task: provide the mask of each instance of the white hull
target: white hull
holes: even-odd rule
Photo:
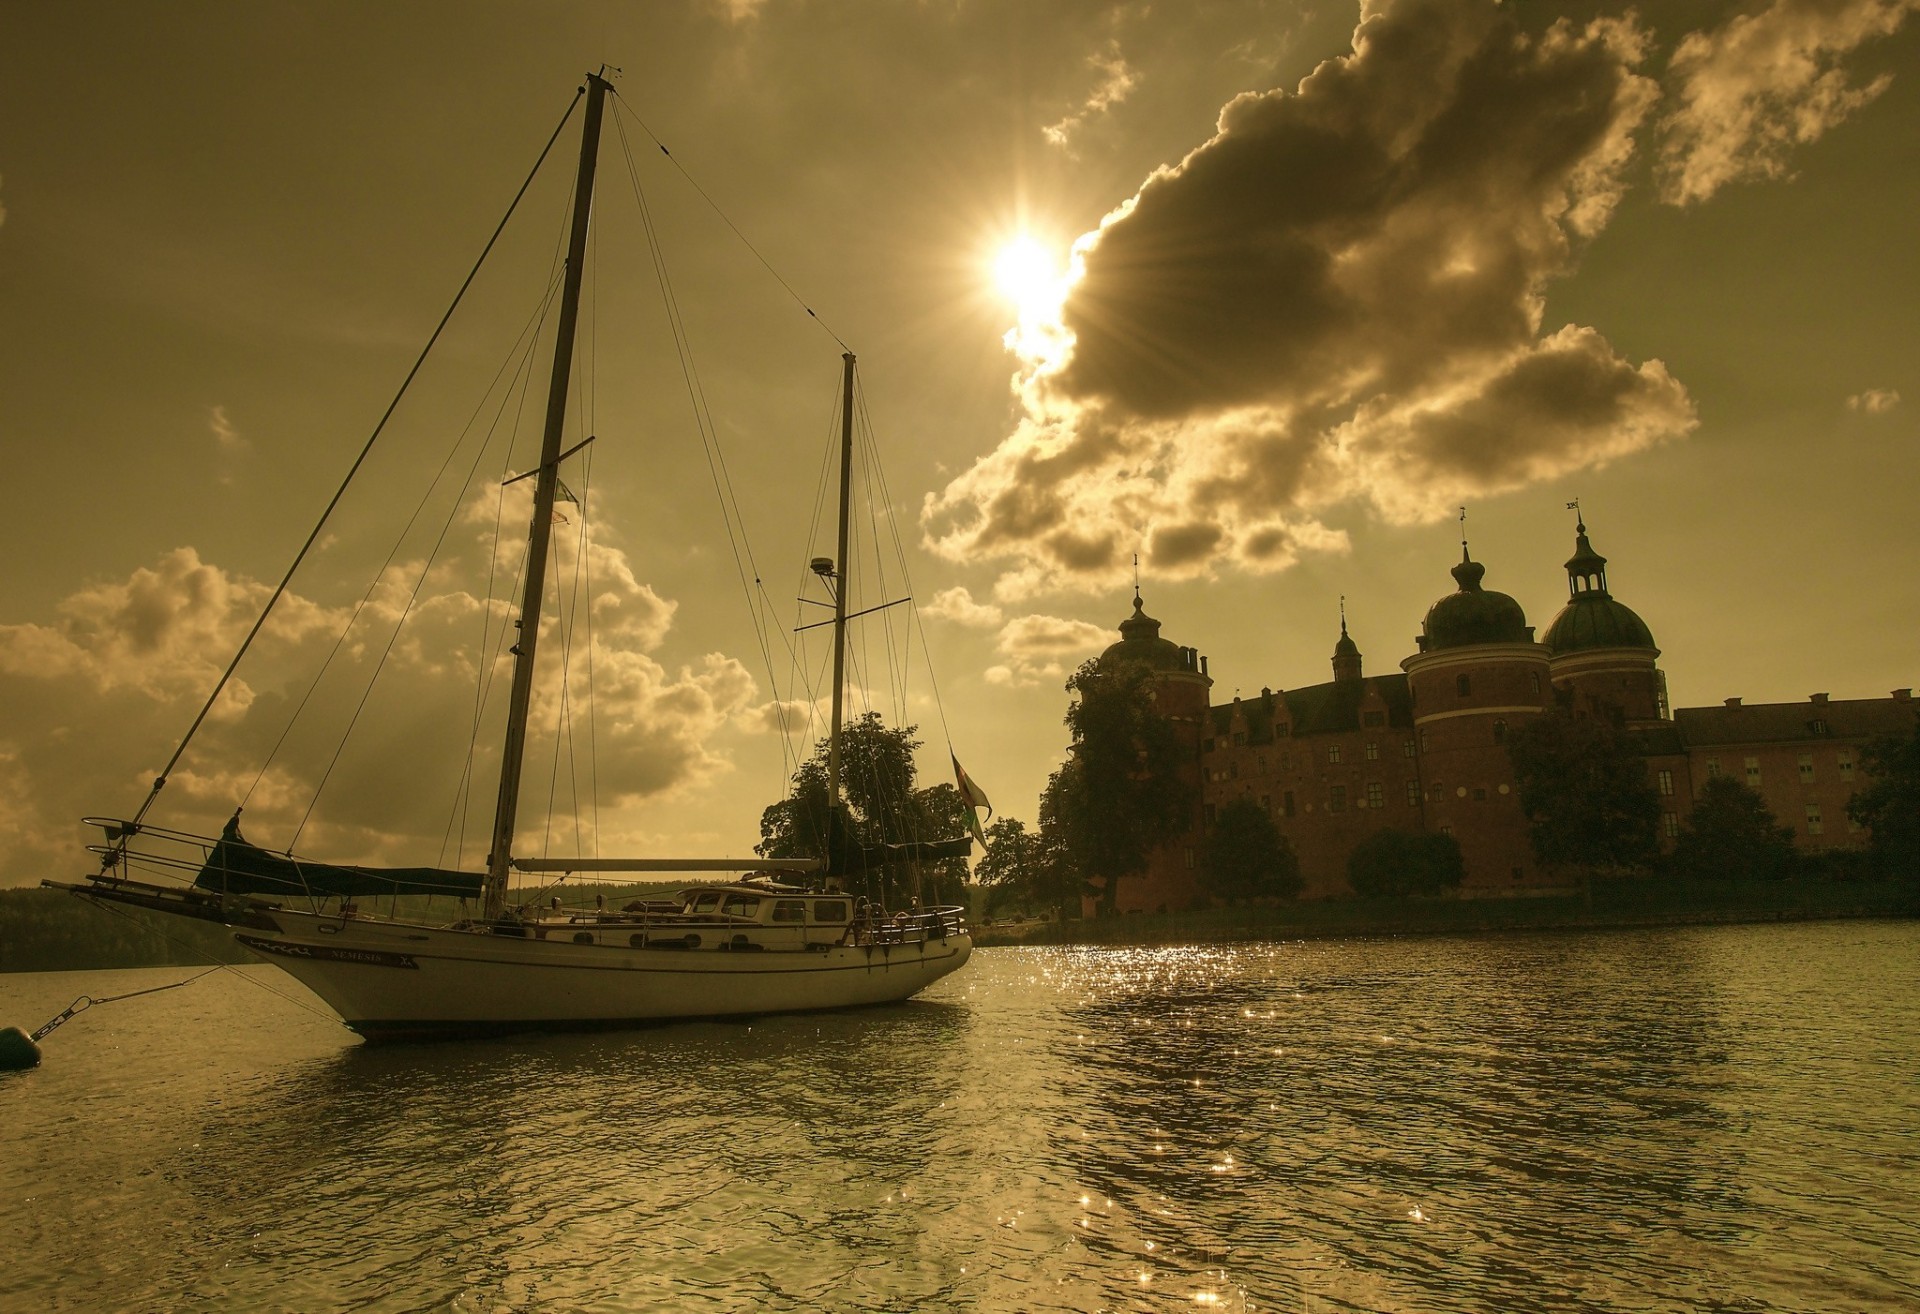
[[[381,1038],[546,1028],[592,1028],[659,1020],[822,1010],[903,1001],[965,964],[973,946],[964,932],[918,942],[743,952],[633,948],[623,943],[583,943],[276,911],[277,931],[257,926],[235,932],[240,944],[306,984],[360,1034]]]

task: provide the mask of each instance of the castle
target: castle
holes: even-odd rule
[[[1640,748],[1661,804],[1662,842],[1670,847],[1705,780],[1728,773],[1756,790],[1802,851],[1863,846],[1866,836],[1846,816],[1864,745],[1884,735],[1912,735],[1919,707],[1904,688],[1886,698],[1834,701],[1822,692],[1804,702],[1670,709],[1650,627],[1608,590],[1606,559],[1594,549],[1582,519],[1567,570],[1570,598],[1538,640],[1517,600],[1484,587],[1486,568],[1467,553],[1451,572],[1457,588],[1433,604],[1399,673],[1368,676],[1344,622],[1332,652],[1332,681],[1212,705],[1208,659],[1163,637],[1136,590],[1133,611],[1100,662],[1141,662],[1153,670],[1155,704],[1174,724],[1199,801],[1186,832],[1159,846],[1142,875],[1122,879],[1116,907],[1122,912],[1175,910],[1200,903],[1205,836],[1219,808],[1236,799],[1252,799],[1270,814],[1299,857],[1307,898],[1346,893],[1347,856],[1368,835],[1387,829],[1452,835],[1466,864],[1463,897],[1536,892],[1564,885],[1566,875],[1543,869],[1534,856],[1504,740],[1515,727],[1559,704],[1577,717],[1605,717],[1627,728]]]

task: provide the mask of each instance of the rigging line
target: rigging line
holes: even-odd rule
[[[496,387],[531,330],[536,331],[557,286],[557,282],[550,286],[489,384],[459,435],[452,450],[410,518],[397,537],[394,546],[367,591],[356,605],[314,677],[286,722],[282,730],[241,800],[242,808],[248,803],[295,727],[358,620],[368,601],[376,590],[386,567],[391,565],[406,537],[458,449],[467,437]],[[486,445],[490,444],[493,430],[490,426],[488,437],[469,472],[467,483],[471,484],[472,472],[484,456]]]
[[[237,978],[329,1022],[338,1023],[338,1017],[277,989],[238,970],[239,964],[216,962],[208,971],[219,970],[231,973]],[[203,961],[210,957],[205,949],[186,941],[136,917],[131,913],[104,903],[93,903],[96,908],[150,931],[170,944]]]
[[[522,431],[527,401],[531,393],[533,355],[552,304],[552,290],[565,275],[564,256],[573,201],[570,194],[562,209],[549,268],[549,291],[522,366],[513,423],[503,455],[498,486],[493,534],[489,548],[487,592],[481,609],[482,635],[476,654],[475,702],[467,749],[455,795],[454,809],[458,810],[459,830],[455,848],[455,866],[463,859],[466,830],[473,802],[472,774],[487,697],[497,666],[497,660],[511,632],[513,619],[510,601],[502,601],[502,626],[489,645],[490,625],[502,539],[507,485],[517,481],[509,477],[517,435]],[[516,567],[511,595],[515,595],[524,576],[525,554]],[[489,434],[489,444],[505,411],[505,397]]]
[[[695,191],[808,316],[844,351],[852,350],[805,301],[693,177],[616,90],[612,98],[616,107],[625,111]]]
[[[599,857],[600,822],[598,812],[597,736],[597,700],[595,687],[594,636],[593,624],[592,547],[588,509],[591,497],[593,452],[591,446],[584,454],[580,503],[582,522],[582,559],[584,564],[585,590],[588,601],[586,616],[587,666],[589,789],[588,799],[593,831],[593,856]]]
[[[578,91],[500,221],[427,342],[314,527],[183,738],[156,779],[151,791],[132,820],[135,826],[144,818],[200,727],[213,708],[252,643],[353,480],[479,272],[578,103],[582,92]]]
[[[761,577],[727,467],[717,431],[693,357],[690,338],[668,270],[664,248],[640,183],[625,131],[616,114],[615,123],[663,299],[701,441],[720,506],[729,544],[770,685],[777,690],[777,679],[766,632],[769,627],[757,607],[748,575],[758,584]]]

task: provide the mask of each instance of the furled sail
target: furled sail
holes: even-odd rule
[[[328,897],[352,897],[403,894],[449,895],[467,898],[480,896],[485,878],[480,874],[425,867],[389,868],[332,865],[299,861],[271,853],[248,842],[240,833],[237,813],[227,823],[194,882],[197,887],[222,893]]]

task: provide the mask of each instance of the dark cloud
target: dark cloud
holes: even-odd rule
[[[1002,446],[927,502],[929,537],[951,556],[989,552],[1023,561],[1001,584],[1007,594],[1113,559],[1059,551],[1066,525],[1078,541],[1149,542],[1156,566],[1199,574],[1226,556],[1258,570],[1283,567],[1302,546],[1343,543],[1316,518],[1332,505],[1362,499],[1394,518],[1426,515],[1473,492],[1510,487],[1682,434],[1694,423],[1684,391],[1657,362],[1633,365],[1590,329],[1542,337],[1545,290],[1611,217],[1638,129],[1659,93],[1637,70],[1648,41],[1632,17],[1557,23],[1534,35],[1493,0],[1390,0],[1365,6],[1350,54],[1324,62],[1294,90],[1241,95],[1222,110],[1215,135],[1175,165],[1162,168],[1077,247],[1081,269],[1060,314],[1072,348],[1032,362],[1020,382],[1029,417]]]

